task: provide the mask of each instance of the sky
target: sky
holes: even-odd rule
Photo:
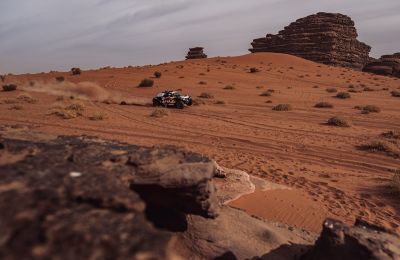
[[[252,39],[262,37],[269,33],[276,33],[285,26],[299,18],[322,11],[327,12],[338,12],[351,16],[356,24],[360,40],[372,46],[371,56],[375,57],[400,51],[400,0],[207,0],[45,0],[0,0],[0,73],[24,73],[47,72],[51,70],[67,71],[72,67],[79,67],[85,69],[107,66],[123,67],[129,65],[157,64],[174,60],[183,60],[189,47],[203,46],[208,56],[233,56],[247,54]]]

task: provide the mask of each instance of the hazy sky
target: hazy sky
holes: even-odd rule
[[[262,37],[267,33],[274,33],[298,18],[321,11],[332,12],[339,12],[349,15],[355,20],[359,35],[359,39],[372,46],[372,55],[376,56],[400,51],[400,0],[167,0],[10,0],[0,0],[0,73],[39,72],[53,70],[68,70],[72,67],[93,68],[110,65],[115,66],[154,64],[172,60],[183,60],[189,46],[205,46],[208,56],[222,56],[247,54],[252,39]]]

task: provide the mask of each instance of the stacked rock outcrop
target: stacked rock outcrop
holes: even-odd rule
[[[186,57],[186,59],[198,59],[207,58],[207,56],[204,52],[204,48],[202,47],[193,47],[195,48],[190,48],[188,53]]]
[[[373,61],[367,64],[363,69],[364,72],[368,72],[380,75],[400,77],[400,53],[395,53],[391,55],[384,55],[380,57],[382,58]]]
[[[327,13],[321,12],[297,20],[286,27],[276,35],[268,34],[263,38],[256,39],[251,43],[252,47],[249,51],[253,52],[276,52],[289,54],[293,55],[324,64],[362,69],[365,64],[369,61],[369,54],[371,47],[357,40],[358,36],[354,21],[349,17],[343,14]]]

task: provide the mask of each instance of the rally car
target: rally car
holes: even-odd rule
[[[190,96],[186,95],[181,95],[179,92],[175,91],[165,91],[158,94],[153,99],[153,106],[154,106],[175,107],[183,110],[184,106],[191,106],[192,104],[192,99]]]

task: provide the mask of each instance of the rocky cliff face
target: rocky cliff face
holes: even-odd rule
[[[204,52],[204,48],[202,47],[193,47],[195,48],[190,48],[188,53],[186,57],[186,59],[198,59],[207,58],[207,56]]]
[[[251,52],[274,52],[285,53],[297,56],[317,62],[331,65],[349,67],[357,69],[362,69],[369,59],[369,54],[371,47],[357,40],[358,35],[353,21],[347,15],[328,13],[318,13],[297,20],[286,27],[276,35],[268,34],[263,38],[255,39],[251,44],[253,48],[250,49]]]
[[[365,65],[363,69],[364,72],[368,72],[380,75],[399,77],[400,79],[400,53],[394,53],[396,54],[388,55],[383,55],[380,59],[376,60],[374,60],[371,62]]]

